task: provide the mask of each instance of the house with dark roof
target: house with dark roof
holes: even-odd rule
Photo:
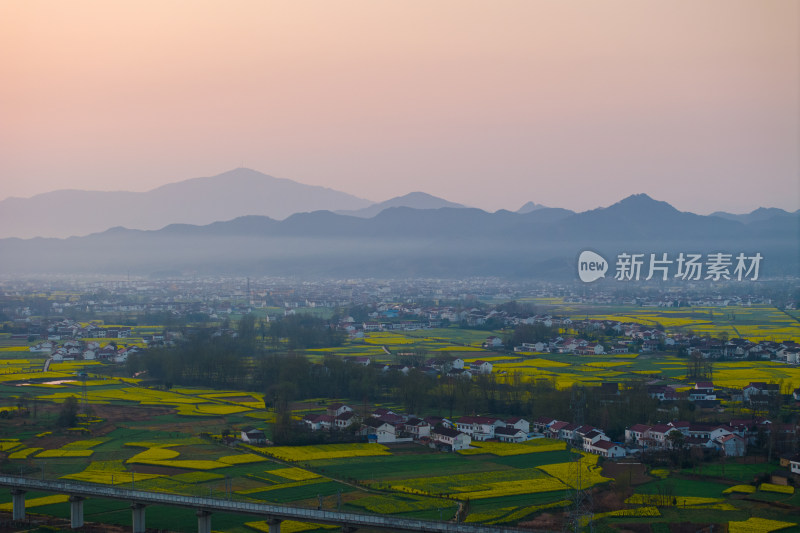
[[[587,451],[607,458],[618,458],[627,456],[625,448],[608,440],[601,440],[592,445],[592,447]]]
[[[544,434],[546,437],[551,438],[558,439],[562,438],[562,429],[565,427],[570,425],[570,423],[563,421],[556,421],[549,425],[548,432]]]
[[[466,416],[459,418],[456,422],[456,429],[469,435],[473,439],[479,441],[483,441],[495,438],[495,430],[500,427],[505,427],[505,423],[499,418],[479,416]]]
[[[774,396],[780,394],[780,388],[779,384],[760,382],[752,382],[742,390],[744,399],[746,401],[752,401],[754,396]]]
[[[549,430],[550,425],[556,422],[557,420],[551,417],[545,416],[540,416],[534,420],[533,424],[533,428],[536,432],[544,434]]]
[[[375,418],[369,418],[363,422],[359,431],[360,435],[365,436],[372,442],[376,442],[382,444],[395,442],[397,437],[397,429],[394,425]]]
[[[740,457],[745,455],[746,451],[746,443],[745,439],[738,435],[732,433],[723,436],[717,439],[716,440],[722,453],[727,457]]]
[[[527,441],[527,433],[520,429],[512,427],[499,427],[495,429],[495,438],[501,442],[513,442],[517,443]]]
[[[345,429],[349,427],[355,423],[357,419],[353,410],[349,411],[346,411],[339,415],[334,418],[334,427],[339,430]]]
[[[407,420],[404,425],[404,431],[412,436],[416,441],[423,437],[429,437],[431,432],[431,425],[426,421],[416,417],[412,417]]]
[[[530,433],[530,424],[527,420],[520,417],[513,417],[505,420],[506,427],[510,427],[522,430],[526,434]]]
[[[471,440],[470,436],[457,430],[441,427],[431,431],[431,441],[437,448],[448,451],[454,451],[467,448],[471,445]]]
[[[652,427],[652,426],[641,424],[636,424],[625,430],[625,439],[628,444],[643,445],[643,440],[649,431]]]
[[[334,427],[335,417],[327,414],[308,414],[304,416],[303,421],[311,431],[325,430],[329,430]]]
[[[597,443],[604,440],[609,441],[610,439],[601,431],[595,429],[583,435],[582,439],[583,441],[583,447],[584,451],[591,452],[593,446]]]
[[[251,426],[249,426],[241,430],[241,440],[246,443],[251,444],[262,444],[266,443],[266,437],[263,431]]]

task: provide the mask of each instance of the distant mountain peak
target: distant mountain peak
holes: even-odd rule
[[[678,212],[678,210],[668,203],[663,201],[656,200],[644,193],[633,194],[608,207],[607,209],[619,210],[619,209],[635,211],[641,211],[655,209],[662,211],[667,211]]]
[[[638,193],[627,196],[618,202],[618,204],[627,203],[631,203],[635,202],[639,203],[650,202],[658,202],[652,198],[652,197],[645,193]]]
[[[56,191],[28,199],[0,201],[0,237],[14,236],[19,237],[84,235],[105,230],[115,225],[133,229],[152,230],[172,224],[186,224],[203,225],[248,215],[265,216],[275,219],[283,219],[295,213],[321,210],[360,209],[373,203],[368,200],[326,187],[305,184],[282,178],[277,178],[252,169],[239,167],[214,176],[198,177],[167,184],[145,192]],[[34,219],[30,219],[30,213],[41,213]],[[74,209],[79,207],[92,206],[92,209]]]
[[[401,207],[416,209],[464,208],[467,206],[443,199],[424,192],[416,191],[401,196],[395,197],[385,201],[377,203],[362,209],[346,211],[337,211],[338,214],[348,215],[363,218],[372,218],[387,209]]]
[[[396,197],[386,201],[387,202],[401,200],[429,200],[446,201],[442,199],[421,191],[414,191],[404,195]]]
[[[770,208],[760,207],[748,213],[744,214],[737,214],[721,211],[716,211],[709,215],[730,220],[734,220],[748,224],[755,222],[763,221],[777,217],[787,217],[792,216],[792,213],[779,208]],[[793,213],[797,214],[798,212]]]
[[[535,203],[531,201],[528,201],[515,212],[518,214],[525,214],[541,209],[546,209],[547,206],[540,204]]]

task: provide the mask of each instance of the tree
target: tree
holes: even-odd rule
[[[672,430],[667,434],[666,438],[669,444],[671,451],[670,455],[674,466],[680,466],[683,459],[683,454],[685,447],[685,437],[683,433],[677,430]]]
[[[75,396],[68,396],[65,400],[60,411],[56,422],[59,427],[70,427],[76,424],[79,407],[78,401]]]

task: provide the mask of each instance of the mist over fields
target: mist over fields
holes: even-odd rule
[[[511,278],[574,279],[577,254],[586,248],[601,252],[612,263],[617,253],[723,253],[752,255],[757,252],[763,256],[760,279],[797,275],[800,215],[783,211],[748,223],[717,216],[703,216],[678,211],[645,195],[633,195],[607,208],[578,213],[563,209],[541,208],[525,213],[502,211],[494,213],[468,208],[413,209],[408,207],[387,208],[371,218],[337,214],[327,211],[295,214],[282,221],[260,216],[248,216],[203,226],[178,224],[152,231],[116,228],[83,237],[60,239],[0,239],[0,270],[6,274],[59,273],[85,273],[154,275],[224,274],[251,275],[410,277],[506,276]]]

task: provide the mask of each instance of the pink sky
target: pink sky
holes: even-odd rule
[[[527,201],[582,210],[608,204],[640,191],[685,210],[746,212],[760,206],[800,209],[800,3],[780,0],[665,0],[381,1],[60,1],[10,0],[0,6],[0,199],[66,188],[143,191],[168,183],[246,166],[278,177],[334,188],[376,201],[418,190],[484,209],[516,209]]]

